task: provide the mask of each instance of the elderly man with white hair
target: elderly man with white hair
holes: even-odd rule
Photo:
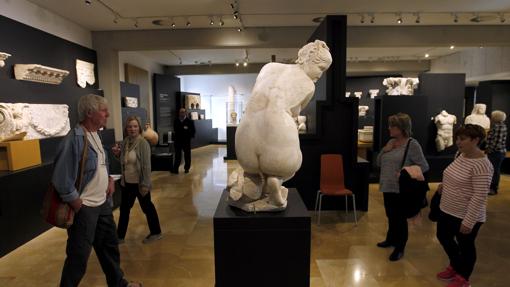
[[[108,157],[98,134],[98,130],[105,126],[109,115],[106,98],[90,94],[80,97],[78,105],[79,124],[66,135],[59,147],[52,178],[52,182],[61,199],[69,204],[75,212],[74,222],[68,230],[68,237],[66,251],[66,255],[61,277],[60,286],[78,286],[85,273],[92,248],[94,249],[101,266],[106,276],[108,286],[141,286],[141,283],[128,283],[120,267],[120,256],[115,224],[112,212],[111,196],[114,191],[114,183],[108,172]],[[75,186],[80,168],[80,163],[84,148],[87,148],[86,157],[84,161],[80,186]]]

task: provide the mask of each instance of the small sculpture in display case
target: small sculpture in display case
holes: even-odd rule
[[[393,77],[383,79],[383,85],[389,88],[386,91],[387,95],[413,95],[415,90],[418,86],[419,82],[418,78],[407,78]]]
[[[15,78],[18,80],[23,80],[57,85],[61,83],[65,77],[69,74],[69,71],[59,69],[45,66],[37,64],[15,64],[14,67]]]
[[[369,110],[369,106],[358,106],[358,110],[359,114],[357,115],[362,116],[366,116],[367,111]]]
[[[0,68],[4,67],[5,65],[5,60],[12,55],[10,55],[10,54],[2,52],[0,52]]]
[[[226,116],[227,122],[227,126],[236,126],[240,123],[240,119],[243,111],[243,102],[226,102],[226,112],[227,112]]]
[[[478,125],[482,127],[487,131],[490,129],[490,121],[489,117],[485,114],[486,110],[486,105],[481,103],[477,103],[479,104],[475,104],[471,114],[467,116],[464,122],[466,124],[473,124]]]
[[[457,121],[456,116],[449,114],[447,111],[443,110],[433,118],[437,128],[437,135],[435,140],[437,151],[442,151],[448,147],[453,146],[453,131],[454,125]]]
[[[237,112],[233,111],[230,114],[230,122],[233,123],[237,123]]]
[[[267,63],[261,70],[257,78],[242,120],[237,128],[235,137],[236,155],[241,168],[237,169],[228,178],[229,204],[249,212],[270,211],[280,211],[286,209],[288,190],[281,184],[293,177],[295,173],[301,166],[302,156],[300,149],[299,134],[294,120],[314,96],[315,83],[329,67],[332,61],[332,57],[326,44],[322,41],[317,40],[306,45],[299,50],[296,64]]]
[[[354,92],[355,97],[359,99],[361,99],[362,95],[362,92]]]
[[[345,95],[345,97],[350,97],[351,92],[346,92]]]
[[[373,126],[364,126],[364,128],[362,129],[358,129],[358,141],[362,142],[369,143],[373,142]]]
[[[190,112],[190,119],[193,120],[197,120],[199,119],[198,112],[194,111],[192,112]]]
[[[82,60],[76,59],[77,84],[82,88],[85,88],[87,84],[92,85],[96,82],[95,81],[94,64]]]
[[[371,89],[369,90],[370,98],[373,99],[378,96],[379,90],[380,89]]]
[[[200,95],[187,94],[186,96],[185,94],[185,108],[188,109],[199,109],[200,105],[201,99]]]
[[[0,141],[10,139],[37,139],[62,136],[66,135],[70,128],[67,105],[38,104],[16,103],[0,103]]]

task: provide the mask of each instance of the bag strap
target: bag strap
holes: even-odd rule
[[[80,160],[79,167],[79,175],[75,183],[75,187],[79,194],[81,194],[81,189],[80,189],[83,177],[85,164],[88,152],[88,145],[87,132],[84,128],[85,134],[83,138],[84,142],[84,147],[82,152],[82,156]]]
[[[407,143],[406,147],[402,161],[400,169],[402,169],[404,166],[407,156],[410,144],[410,143],[412,140],[412,138],[410,138]]]

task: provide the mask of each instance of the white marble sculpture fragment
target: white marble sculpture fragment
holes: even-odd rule
[[[76,60],[77,84],[82,88],[85,88],[87,84],[92,85],[96,82],[95,81],[94,64],[92,63],[77,59]]]
[[[199,109],[201,105],[201,100],[200,95],[186,95],[185,98],[185,105],[186,109]]]
[[[299,50],[296,64],[268,63],[261,70],[258,76],[244,114],[243,120],[237,128],[235,142],[237,158],[241,167],[230,175],[228,185],[229,193],[229,204],[249,212],[270,211],[280,211],[286,209],[288,190],[281,184],[292,177],[301,166],[302,156],[300,149],[299,134],[294,120],[313,97],[315,89],[315,83],[328,68],[333,60],[328,47],[324,42],[317,40],[306,45]]]
[[[307,117],[305,116],[300,115],[295,118],[296,124],[297,124],[298,132],[303,133],[305,133],[307,129],[306,123]]]
[[[464,122],[466,124],[473,124],[478,125],[482,127],[487,131],[490,129],[490,121],[489,117],[485,114],[486,110],[486,105],[481,103],[477,104],[475,104],[471,114],[467,116]]]
[[[369,106],[358,106],[359,117],[360,116],[366,116],[367,111],[369,110]]]
[[[449,114],[447,111],[443,110],[433,118],[437,128],[437,135],[435,140],[437,151],[442,151],[447,148],[453,145],[453,131],[454,125],[457,121],[456,116]]]
[[[351,92],[346,92],[345,95],[346,97],[350,97]]]
[[[364,128],[362,129],[358,129],[358,140],[361,142],[369,143],[373,142],[373,126],[364,126]]]
[[[5,65],[5,60],[12,55],[10,55],[10,54],[2,52],[0,52],[0,68],[4,67]]]
[[[380,89],[370,89],[369,92],[370,98],[373,99],[378,96],[379,90]]]
[[[37,82],[57,85],[61,83],[65,77],[69,74],[69,71],[59,69],[45,66],[37,64],[15,64],[14,67],[15,77],[17,80],[21,80]]]
[[[359,99],[361,99],[362,95],[362,92],[354,92],[355,97]]]
[[[138,106],[138,98],[134,97],[124,97],[124,103],[126,107],[137,108]]]
[[[26,133],[25,139],[38,139],[62,136],[66,135],[70,128],[67,105],[39,104],[15,103],[0,103],[0,141]]]
[[[190,119],[193,120],[197,120],[199,119],[199,115],[198,112],[194,111],[192,112],[190,112]]]
[[[390,77],[383,80],[383,85],[387,86],[386,95],[413,95],[415,90],[418,86],[419,82],[418,78],[408,78],[394,77]]]

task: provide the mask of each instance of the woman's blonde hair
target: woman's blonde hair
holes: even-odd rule
[[[405,137],[411,137],[412,133],[412,123],[411,118],[408,114],[402,113],[397,113],[397,114],[389,116],[388,121],[389,127],[395,127],[399,129]]]

